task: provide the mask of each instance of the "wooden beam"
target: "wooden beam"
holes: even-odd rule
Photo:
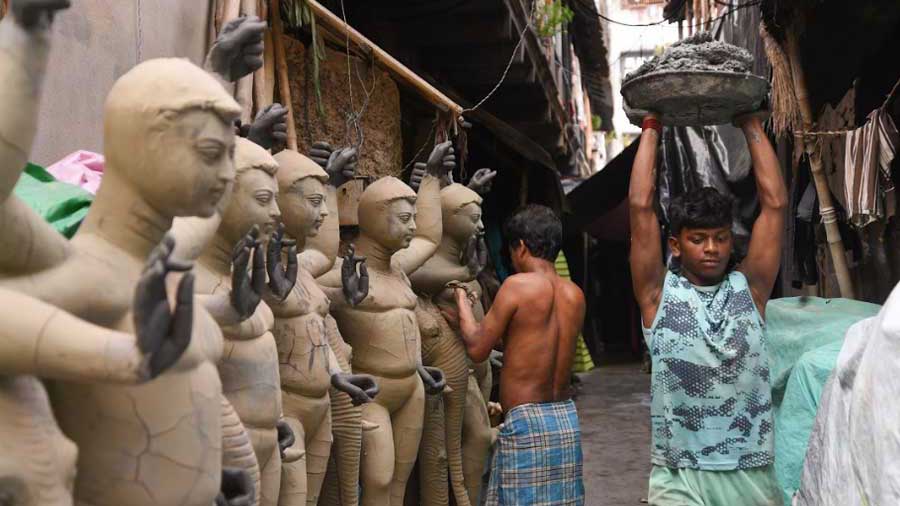
[[[389,54],[353,28],[344,22],[329,10],[314,0],[307,0],[309,6],[316,17],[316,22],[326,28],[325,32],[337,32],[338,36],[336,41],[332,36],[333,41],[344,45],[348,36],[351,43],[355,44],[371,52],[377,64],[388,71],[402,83],[414,88],[428,100],[438,106],[443,110],[449,110],[455,115],[460,115],[464,109]]]

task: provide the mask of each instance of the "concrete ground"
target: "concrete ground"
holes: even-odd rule
[[[649,375],[640,371],[640,363],[628,363],[600,367],[588,373],[580,375],[582,384],[576,401],[582,430],[584,461],[584,476],[587,506],[626,506],[646,503],[648,477],[650,469],[649,457],[650,439],[649,421],[650,417]]]

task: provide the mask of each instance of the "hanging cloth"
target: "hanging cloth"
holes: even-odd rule
[[[861,228],[875,221],[892,218],[896,210],[894,188],[891,176],[890,165],[895,155],[900,139],[896,126],[885,108],[879,108],[872,112],[863,126],[849,132],[846,137],[844,195],[847,206],[848,219],[854,226]]]

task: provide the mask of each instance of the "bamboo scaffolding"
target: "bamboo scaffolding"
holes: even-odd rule
[[[819,201],[820,212],[826,232],[826,236],[840,291],[842,298],[854,298],[854,292],[834,207],[826,176],[824,172],[821,154],[813,137],[804,137],[803,144],[805,151],[809,157],[811,172]],[[801,64],[797,36],[794,30],[788,30],[786,37],[786,48],[785,52],[789,60],[795,93],[799,107],[804,131],[812,131],[814,119],[809,100],[804,72]]]

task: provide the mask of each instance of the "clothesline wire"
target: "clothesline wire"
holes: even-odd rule
[[[723,14],[704,22],[705,23],[711,23],[720,20],[741,9],[761,5],[762,0],[756,0],[758,1],[741,4],[731,4],[720,2],[715,2],[721,5],[727,5],[731,8]],[[611,23],[623,26],[634,27],[648,27],[660,25],[671,21],[665,18],[656,22],[646,23],[630,23],[618,21],[608,17],[602,14],[598,13],[599,17]]]
[[[836,136],[842,136],[854,131],[861,127],[843,130],[819,131],[798,131],[794,132],[794,136],[799,137],[813,137]],[[899,77],[887,95],[884,101],[876,110],[885,108],[892,99],[900,86],[900,79]]]

